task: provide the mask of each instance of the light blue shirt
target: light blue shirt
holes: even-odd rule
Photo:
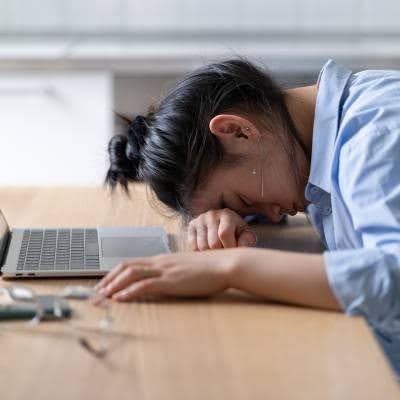
[[[355,74],[330,60],[325,64],[318,77],[318,91],[313,132],[311,169],[308,183],[305,190],[305,196],[311,203],[307,208],[307,213],[327,249],[323,254],[330,286],[346,314],[364,316],[396,371],[400,377],[400,71],[363,71]]]

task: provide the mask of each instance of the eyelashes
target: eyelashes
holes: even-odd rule
[[[253,207],[253,204],[247,199],[244,196],[237,194],[237,199],[234,203],[236,204],[228,205],[224,198],[220,199],[219,209],[222,209],[227,208],[232,210],[238,213],[239,214],[243,214],[244,210],[244,209],[248,209]]]
[[[242,203],[245,207],[251,207],[252,205],[252,204],[248,202],[248,200],[243,197],[244,196],[238,195],[239,198]]]

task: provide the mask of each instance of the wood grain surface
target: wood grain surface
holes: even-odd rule
[[[105,310],[80,301],[70,301],[74,314],[69,321],[44,323],[30,327],[27,322],[0,322],[0,398],[5,400],[28,399],[33,400],[110,399],[114,398],[154,400],[165,399],[325,399],[400,399],[399,388],[394,376],[365,322],[361,319],[334,313],[264,302],[236,291],[228,291],[223,295],[203,300],[167,300],[159,302],[144,301],[126,304],[111,303],[112,325],[104,332],[99,327],[99,320],[104,317]],[[162,225],[183,244],[179,221],[161,216],[149,203],[143,187],[139,185],[133,189],[130,200],[118,193],[112,200],[102,188],[0,188],[0,206],[12,227]],[[266,247],[291,248],[303,251],[321,251],[322,247],[304,216],[290,218],[287,225],[257,227],[260,245]],[[0,286],[22,284],[31,288],[37,293],[57,293],[67,284],[94,285],[95,279],[46,279],[14,281],[0,279]],[[78,343],[83,337],[96,347],[106,346],[109,352],[105,358],[94,357]]]

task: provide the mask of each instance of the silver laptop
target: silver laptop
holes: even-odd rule
[[[51,277],[98,276],[104,275],[121,261],[138,257],[152,256],[170,251],[167,234],[162,227],[116,227],[74,228],[10,229],[4,216],[0,209],[0,270],[4,278]]]

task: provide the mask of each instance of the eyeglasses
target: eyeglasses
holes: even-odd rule
[[[28,322],[32,325],[38,325],[42,320],[55,319],[57,320],[69,317],[71,311],[68,304],[65,300],[58,296],[52,295],[45,295],[37,296],[31,289],[21,286],[13,286],[8,288],[1,288],[1,291],[6,293],[14,302],[19,303],[15,308],[15,311],[19,310],[26,310],[25,316],[33,315],[33,318]],[[26,307],[24,309],[20,303],[33,303],[34,307]],[[10,306],[10,316],[12,317],[13,308]]]
[[[101,338],[102,338],[100,346],[96,348],[93,346],[92,342],[88,341],[86,337],[81,337],[78,339],[81,346],[83,347],[93,355],[99,358],[105,357],[111,348],[109,340],[111,329],[113,323],[112,310],[112,305],[110,300],[105,296],[101,296],[99,299],[99,295],[95,292],[88,298],[90,299],[96,297],[96,302],[91,302],[91,304],[97,307],[104,309],[104,316],[100,319],[98,323],[101,334],[102,332]]]
[[[79,332],[77,336],[78,343],[88,352],[98,358],[104,358],[108,353],[110,348],[110,344],[108,339],[111,334],[111,327],[113,322],[111,301],[106,297],[101,298],[91,289],[75,286],[66,286],[59,295],[36,295],[32,289],[22,286],[13,286],[5,288],[0,288],[0,293],[6,293],[14,302],[21,303],[34,303],[35,316],[28,322],[30,326],[38,325],[43,321],[48,319],[59,320],[69,316],[71,311],[66,300],[67,298],[82,299],[86,299],[96,296],[96,303],[91,303],[105,310],[104,314],[98,323],[98,328],[92,330],[101,334],[101,342],[99,346],[96,346],[93,341]],[[68,328],[72,329],[75,336],[80,329],[70,325]],[[87,333],[88,328],[84,329]]]

